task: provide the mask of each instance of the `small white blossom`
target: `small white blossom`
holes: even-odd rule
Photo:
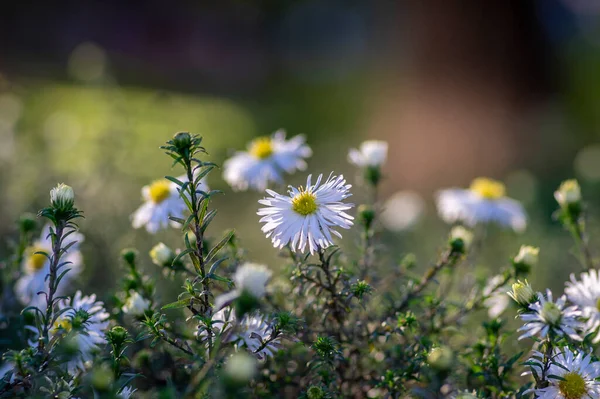
[[[233,280],[235,284],[235,290],[217,297],[215,301],[215,309],[220,309],[224,306],[237,298],[244,292],[248,293],[257,299],[262,298],[266,293],[266,287],[267,283],[272,276],[272,272],[264,265],[247,262],[238,267],[233,277]]]
[[[273,356],[281,347],[281,342],[279,338],[274,339],[263,347],[263,343],[267,342],[270,338],[273,331],[270,325],[265,321],[264,316],[259,313],[255,313],[246,316],[242,319],[238,333],[232,335],[229,340],[233,342],[237,341],[248,349],[248,351],[254,354],[257,358],[262,359]]]
[[[135,316],[140,316],[144,314],[146,310],[150,309],[151,302],[147,299],[146,299],[137,292],[133,291],[130,291],[130,294],[122,308],[122,310],[125,314],[129,314]]]
[[[176,256],[172,249],[165,245],[164,243],[160,242],[151,249],[149,254],[154,264],[161,266],[171,266],[173,261]]]
[[[547,296],[545,299],[542,293],[538,293],[538,297],[539,301],[534,303],[529,306],[530,312],[521,314],[520,317],[526,324],[517,331],[525,331],[525,333],[519,337],[519,340],[537,335],[544,339],[551,330],[558,335],[566,335],[575,340],[582,340],[575,330],[581,328],[581,325],[577,318],[581,316],[581,312],[574,306],[565,307],[566,301],[566,296],[564,295],[559,298],[554,303],[551,291],[547,289]]]
[[[521,246],[518,254],[513,259],[515,263],[521,263],[531,267],[537,265],[539,256],[539,248],[524,245]]]
[[[573,204],[575,204],[581,201],[581,189],[576,179],[570,179],[572,180],[567,180],[562,183],[557,191],[555,191],[554,196],[559,205],[563,207]]]
[[[259,191],[263,191],[272,183],[283,183],[283,172],[290,174],[298,170],[305,170],[307,165],[304,159],[312,156],[312,151],[309,146],[305,144],[305,136],[297,135],[289,140],[285,140],[285,130],[279,130],[269,137],[261,137],[254,140],[249,144],[247,151],[238,151],[229,159],[224,162],[224,180],[235,190],[245,191],[249,188]]]
[[[468,189],[461,189],[455,188],[443,190],[438,193],[436,198],[438,212],[441,218],[448,223],[462,222],[469,226],[473,226],[480,223],[494,222],[504,226],[509,227],[518,232],[522,232],[526,228],[527,218],[523,206],[516,200],[506,197],[504,185],[500,182],[485,178],[476,178]]]
[[[600,325],[600,277],[597,270],[592,269],[580,275],[581,281],[576,280],[574,273],[570,277],[571,281],[566,283],[566,287],[565,292],[569,300],[579,308],[582,312],[582,317],[587,320],[585,324],[585,329],[587,333],[597,332]],[[596,334],[593,340],[593,344],[600,342],[600,334]]]
[[[348,161],[352,164],[359,167],[379,167],[386,161],[388,149],[388,142],[377,140],[369,140],[363,142],[358,149],[351,149],[348,154]]]
[[[505,279],[503,275],[497,275],[490,279],[484,288],[482,293],[486,299],[485,299],[483,304],[488,310],[488,316],[491,318],[497,318],[505,311],[509,304],[510,300],[506,292],[508,289],[508,285],[501,285]]]
[[[306,188],[297,188],[289,186],[288,196],[281,195],[271,190],[266,190],[270,197],[262,199],[259,203],[266,206],[257,212],[261,217],[260,222],[265,223],[262,230],[277,249],[289,245],[292,251],[304,252],[307,246],[310,252],[314,253],[333,244],[332,234],[341,238],[341,234],[332,229],[337,226],[348,230],[353,224],[353,218],[344,211],[351,209],[354,205],[342,202],[352,194],[348,191],[351,187],[342,176],[331,176],[321,185],[323,175],[319,175],[315,184],[313,186],[310,174],[307,179]]]
[[[15,284],[15,293],[20,302],[24,305],[29,306],[44,307],[46,303],[45,295],[38,295],[38,292],[49,292],[49,282],[47,278],[50,272],[50,262],[44,254],[52,255],[52,242],[50,236],[50,225],[46,225],[43,229],[40,238],[25,250],[24,258],[21,266],[22,270],[22,274]],[[81,253],[79,250],[79,244],[84,241],[84,236],[77,231],[67,236],[63,241],[63,248],[73,243],[61,257],[61,263],[70,262],[58,271],[61,273],[66,270],[71,269],[63,277],[58,287],[57,296],[73,293],[69,291],[70,283],[78,276],[82,268],[83,260]]]

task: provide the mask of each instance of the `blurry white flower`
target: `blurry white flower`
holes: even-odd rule
[[[574,179],[570,179],[563,182],[562,183],[557,191],[555,191],[554,196],[559,205],[563,207],[568,205],[577,203],[581,201],[581,190],[578,181]]]
[[[525,333],[519,337],[519,340],[528,337],[538,335],[542,338],[546,337],[551,330],[558,335],[566,335],[575,340],[582,340],[574,329],[580,328],[582,324],[576,319],[581,315],[581,311],[577,310],[576,306],[565,307],[566,299],[565,294],[559,298],[554,303],[551,291],[547,289],[547,299],[540,293],[538,293],[538,301],[528,307],[533,312],[523,313],[519,316],[526,324],[517,331],[525,331]]]
[[[57,187],[53,188],[50,192],[51,203],[54,208],[63,211],[69,210],[73,208],[75,198],[73,189],[69,186],[62,183],[57,185]]]
[[[135,229],[145,227],[148,232],[152,234],[156,233],[158,230],[166,228],[170,225],[176,228],[180,227],[180,224],[169,219],[169,215],[182,219],[186,208],[185,202],[180,196],[178,189],[178,185],[166,179],[159,179],[142,188],[142,195],[144,202],[131,216],[132,224]],[[202,179],[199,184],[200,189],[207,191],[208,187],[204,179]],[[187,176],[179,176],[178,181],[187,182]]]
[[[151,303],[137,292],[131,290],[129,296],[126,300],[122,308],[122,310],[125,314],[129,314],[135,316],[139,316],[144,315],[145,311],[149,309]]]
[[[52,242],[49,236],[50,230],[50,225],[46,225],[43,229],[39,240],[35,241],[30,247],[25,250],[24,258],[22,264],[22,274],[15,284],[15,292],[17,297],[22,304],[28,306],[34,306],[45,309],[46,299],[44,295],[38,295],[37,292],[48,292],[48,287],[49,281],[47,278],[50,272],[50,262],[44,254],[37,252],[43,252],[49,255],[52,255]],[[62,279],[58,287],[57,296],[68,294],[70,283],[80,273],[82,266],[82,256],[79,250],[79,244],[84,240],[84,236],[77,231],[67,236],[63,242],[63,248],[76,241],[61,257],[61,263],[66,262],[71,262],[59,270],[59,274],[68,269],[71,269]]]
[[[272,277],[272,272],[264,265],[247,262],[237,268],[236,272],[233,276],[233,280],[235,284],[235,290],[228,293],[223,294],[216,298],[214,307],[218,310],[238,297],[244,292],[248,293],[258,300],[266,294],[266,287],[268,280]]]
[[[159,266],[163,266],[170,267],[172,263],[176,256],[172,249],[165,245],[164,243],[160,242],[151,249],[149,254],[154,264]]]
[[[515,263],[521,263],[530,267],[536,266],[538,262],[539,252],[539,248],[529,246],[521,245],[519,252],[513,259]]]
[[[252,379],[256,373],[257,369],[257,363],[255,358],[243,352],[239,352],[232,355],[227,361],[225,365],[225,373],[230,379],[240,383],[244,383]]]
[[[513,300],[522,306],[526,306],[527,307],[534,302],[537,302],[537,296],[530,285],[526,279],[523,283],[520,280],[512,284],[512,290],[507,293]]]
[[[381,214],[379,219],[388,230],[393,231],[402,231],[410,228],[420,219],[423,214],[425,207],[424,201],[418,193],[411,191],[399,191],[394,194],[385,201]]]
[[[358,149],[350,149],[348,156],[348,161],[352,164],[359,167],[379,167],[386,161],[388,149],[388,142],[377,140],[369,140],[363,142]]]
[[[229,341],[234,342],[239,340],[238,344],[242,344],[259,359],[272,356],[281,348],[281,343],[279,337],[265,345],[263,344],[270,338],[272,331],[271,326],[264,320],[264,316],[259,313],[253,313],[245,316],[240,323],[239,330],[229,338]]]
[[[136,389],[133,388],[129,386],[124,386],[117,395],[118,398],[121,399],[127,399],[131,398]]]
[[[341,202],[351,195],[349,191],[351,185],[347,185],[343,176],[331,176],[321,185],[322,175],[318,177],[316,182],[313,186],[310,174],[307,179],[306,188],[299,188],[289,187],[288,196],[281,195],[271,190],[266,191],[271,197],[262,199],[258,202],[266,207],[260,208],[257,214],[261,216],[260,222],[265,224],[261,229],[277,248],[281,248],[289,244],[291,250],[303,252],[308,245],[310,253],[314,253],[333,244],[332,234],[341,238],[341,234],[332,229],[337,226],[346,229],[351,228],[353,217],[344,212],[354,205]]]
[[[102,345],[106,344],[105,332],[109,324],[109,313],[106,312],[103,302],[96,301],[96,295],[82,296],[81,291],[77,291],[73,298],[59,301],[57,309],[59,311],[68,307],[72,308],[63,313],[59,316],[50,330],[50,338],[60,332],[68,333],[72,331],[73,326],[72,321],[77,311],[84,310],[90,316],[86,323],[81,327],[82,331],[73,335],[70,343],[76,347],[77,351],[69,361],[67,365],[68,372],[74,375],[78,371],[85,371],[94,358],[94,354],[100,351]],[[33,346],[38,344],[34,342],[29,343]]]
[[[271,182],[283,183],[282,173],[292,173],[298,170],[305,170],[307,165],[304,159],[312,155],[312,151],[309,146],[305,144],[305,136],[297,135],[289,140],[285,140],[285,130],[279,130],[269,137],[261,137],[254,140],[249,144],[247,151],[238,151],[229,159],[224,162],[224,180],[235,190],[245,190],[249,188],[259,191],[264,191]]]
[[[427,357],[427,363],[432,367],[438,370],[447,370],[451,368],[454,362],[454,353],[448,346],[442,346],[433,348],[429,353]]]
[[[546,375],[548,376],[549,386],[539,389],[532,389],[528,392],[533,392],[538,399],[594,399],[600,397],[600,382],[596,380],[600,375],[600,363],[592,361],[591,356],[582,353],[574,354],[569,348],[565,347],[562,352],[555,353],[552,357],[552,361]],[[539,352],[528,361],[537,365],[532,366],[537,370],[538,375],[541,375],[543,355]]]
[[[450,231],[449,235],[449,239],[451,243],[459,239],[462,241],[463,251],[467,251],[470,247],[474,238],[473,233],[469,230],[462,226],[458,225],[453,227]]]
[[[486,178],[477,178],[472,183],[469,189],[460,189],[456,188],[443,190],[438,193],[436,201],[439,215],[446,223],[453,223],[459,221],[471,226],[481,223],[495,222],[503,226],[507,226],[518,232],[522,231],[526,228],[527,219],[524,209],[519,202],[505,196],[505,188],[502,183]]]
[[[501,275],[496,275],[488,281],[487,285],[484,288],[482,293],[486,299],[485,299],[483,304],[488,310],[488,316],[491,318],[497,318],[503,313],[509,304],[510,300],[506,292],[508,289],[508,285],[500,285],[506,279]]]
[[[580,274],[581,281],[577,281],[574,274],[571,274],[571,281],[566,283],[565,293],[570,301],[581,309],[583,318],[587,320],[585,325],[586,333],[596,332],[600,326],[600,277],[597,270],[592,269],[587,272]],[[593,344],[600,342],[600,334],[597,334],[593,340]]]
[[[235,313],[231,307],[225,307],[220,310],[212,315],[212,323],[211,328],[214,334],[220,335],[228,331],[236,320]],[[194,334],[203,340],[207,337],[207,333],[206,329],[203,324],[200,324],[198,330]]]

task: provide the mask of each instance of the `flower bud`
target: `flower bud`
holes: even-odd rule
[[[54,188],[50,191],[50,198],[52,207],[59,211],[63,212],[72,210],[74,203],[74,191],[70,186],[60,183]]]
[[[185,132],[180,132],[174,135],[173,141],[174,145],[180,150],[184,149],[189,147],[191,143],[191,137],[189,133]]]
[[[106,334],[107,340],[116,347],[120,347],[124,344],[128,337],[128,331],[124,327],[116,325],[110,330]]]
[[[257,371],[256,359],[244,352],[238,352],[230,357],[225,366],[225,374],[230,381],[240,384],[245,384],[253,378]]]
[[[440,371],[445,371],[451,368],[453,364],[454,359],[454,355],[451,349],[445,346],[441,346],[432,349],[429,354],[427,358],[427,362],[431,367]]]
[[[121,251],[121,256],[126,263],[130,265],[134,265],[137,255],[137,250],[136,250],[132,248],[126,248]]]
[[[581,200],[581,190],[578,182],[574,179],[570,179],[562,182],[558,190],[554,193],[556,201],[558,202],[561,207],[567,207],[574,204],[578,204]]]
[[[524,282],[518,281],[512,284],[512,290],[507,294],[519,304],[527,308],[529,305],[537,300],[536,295],[529,283],[526,279]]]
[[[122,307],[122,311],[126,314],[130,314],[134,316],[140,316],[144,314],[150,307],[150,301],[141,296],[138,292],[132,291]]]
[[[322,389],[322,388],[312,385],[314,386],[309,387],[309,388],[306,395],[308,399],[322,399],[326,396],[325,395]]]
[[[462,226],[456,226],[451,229],[450,234],[449,244],[453,252],[462,253],[467,252],[473,240],[473,233],[464,227]]]
[[[536,266],[538,262],[539,248],[530,246],[524,245],[520,247],[519,253],[513,258],[513,265],[518,274],[528,273],[532,267]]]
[[[19,223],[20,229],[23,233],[28,233],[32,231],[36,228],[36,220],[35,215],[28,213],[23,213],[19,219]]]
[[[149,254],[151,258],[153,263],[159,266],[166,267],[170,267],[172,264],[176,256],[176,254],[167,246],[161,242],[156,245],[151,249]]]
[[[368,228],[371,226],[376,216],[376,213],[372,206],[367,205],[363,204],[358,207],[358,212],[359,218],[363,225]]]

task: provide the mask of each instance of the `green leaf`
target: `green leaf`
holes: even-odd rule
[[[161,308],[162,310],[175,309],[184,308],[188,306],[189,306],[191,298],[188,298],[180,300],[170,303],[166,305]]]
[[[221,241],[214,246],[210,251],[206,259],[206,263],[209,263],[216,254],[227,244],[234,234],[235,230],[231,230],[225,235]]]
[[[184,183],[176,178],[171,176],[165,176],[165,180],[166,179],[176,184],[181,187],[185,184]]]

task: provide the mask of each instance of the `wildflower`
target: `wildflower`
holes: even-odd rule
[[[567,207],[574,204],[578,204],[581,200],[581,190],[578,182],[574,179],[563,181],[559,188],[554,194],[555,199],[561,207]]]
[[[50,194],[51,200],[51,205],[56,209],[60,211],[68,211],[72,209],[74,205],[74,193],[73,189],[69,186],[61,183],[51,190]]]
[[[245,316],[240,323],[239,332],[231,336],[229,341],[233,342],[238,341],[238,345],[243,345],[258,358],[262,360],[267,357],[273,356],[281,347],[281,343],[279,337],[271,341],[272,327],[264,320],[264,316],[259,313],[253,313]]]
[[[305,136],[297,135],[289,140],[285,140],[285,130],[279,130],[269,137],[261,137],[254,140],[249,144],[247,151],[238,151],[231,158],[224,162],[224,180],[235,190],[245,191],[249,188],[259,191],[264,191],[271,182],[282,183],[282,172],[290,173],[306,169],[307,165],[304,159],[312,155],[312,151],[309,146],[305,144]]]
[[[559,298],[554,303],[551,291],[547,289],[547,299],[541,293],[537,293],[539,301],[534,303],[529,306],[530,312],[521,314],[520,317],[526,324],[517,331],[525,331],[525,333],[518,338],[521,339],[539,334],[541,338],[546,337],[550,331],[558,335],[566,335],[575,340],[581,340],[581,337],[576,333],[575,329],[581,327],[576,318],[582,315],[576,306],[565,307],[566,299],[565,294]]]
[[[85,371],[89,363],[93,361],[95,352],[100,351],[102,345],[106,344],[105,331],[109,324],[109,315],[105,310],[103,302],[96,301],[96,295],[82,296],[81,291],[77,291],[72,299],[61,300],[58,304],[58,312],[66,308],[70,308],[59,316],[50,330],[50,338],[61,332],[66,333],[75,332],[70,342],[74,345],[77,351],[67,364],[68,373],[74,374],[78,371]],[[74,325],[76,320],[76,315],[82,310],[87,316],[85,321],[79,325]]]
[[[530,285],[526,279],[523,283],[519,279],[517,282],[512,284],[512,290],[507,293],[512,299],[520,305],[529,308],[529,305],[537,301],[537,296]]]
[[[471,226],[481,223],[495,222],[503,226],[511,227],[514,231],[522,232],[526,226],[526,214],[521,204],[517,201],[506,197],[504,185],[500,182],[486,178],[478,178],[473,181],[468,189],[453,188],[440,191],[437,196],[437,206],[440,217],[447,223],[453,223],[459,221]]]
[[[180,186],[166,179],[159,179],[142,188],[142,196],[145,202],[131,215],[132,225],[136,229],[144,226],[149,233],[153,234],[169,225],[178,228],[179,224],[169,219],[169,216],[182,218],[186,209],[186,205],[178,190]],[[199,184],[204,191],[209,190],[205,180],[201,180]],[[188,178],[182,175],[178,180],[185,182]]]
[[[600,326],[600,277],[596,269],[592,269],[587,272],[580,274],[581,281],[576,280],[575,275],[571,273],[571,281],[566,283],[566,287],[565,292],[569,300],[579,308],[582,312],[582,317],[586,319],[585,330],[589,333],[597,331]],[[600,334],[597,334],[593,340],[593,344],[600,342]]]
[[[491,318],[497,318],[505,311],[509,303],[509,298],[505,293],[508,288],[507,286],[500,285],[506,279],[501,275],[497,275],[490,279],[484,288],[482,293],[485,299],[483,303],[486,308],[488,308],[488,316]]]
[[[304,251],[307,245],[311,253],[315,253],[319,249],[325,248],[333,244],[332,235],[342,236],[332,227],[351,228],[353,217],[344,212],[354,205],[341,202],[351,195],[349,191],[351,185],[346,185],[346,180],[341,176],[331,176],[321,185],[322,175],[318,177],[316,182],[313,186],[310,174],[307,179],[306,188],[299,188],[289,187],[288,196],[281,195],[271,190],[266,191],[272,197],[263,199],[258,202],[266,207],[258,210],[258,215],[263,216],[259,221],[266,224],[261,229],[271,241],[275,247],[280,248],[289,244],[292,251]]]
[[[167,246],[164,243],[160,242],[151,249],[149,254],[151,258],[153,263],[159,266],[170,267],[172,264],[176,256],[174,252]]]
[[[576,354],[567,348],[563,351],[554,355],[547,373],[548,377],[549,386],[539,389],[533,389],[536,398],[541,399],[587,399],[598,398],[600,395],[600,382],[595,380],[600,376],[600,363],[593,362],[589,354],[585,356],[581,352]],[[532,362],[540,362],[536,358]],[[542,365],[533,367],[539,368]]]
[[[133,291],[130,291],[130,294],[122,308],[122,311],[126,314],[130,314],[134,316],[141,316],[150,308],[151,302],[143,297],[137,292]]]
[[[218,309],[230,303],[241,295],[245,293],[256,299],[262,298],[266,293],[266,285],[268,281],[272,276],[272,272],[264,265],[247,262],[240,266],[236,271],[233,277],[236,289],[234,291],[218,296],[215,301],[215,308]]]
[[[388,142],[377,140],[368,140],[361,143],[359,149],[350,149],[348,156],[348,161],[352,164],[358,167],[379,167],[386,161],[388,149]]]
[[[45,306],[46,298],[42,295],[38,295],[38,292],[49,292],[49,282],[47,278],[50,272],[50,262],[47,256],[52,254],[52,241],[50,235],[50,225],[46,225],[43,229],[40,238],[25,250],[24,257],[21,265],[22,269],[22,274],[15,284],[15,293],[20,302],[25,305],[40,307]],[[71,270],[64,275],[58,287],[57,296],[64,295],[69,284],[79,273],[81,269],[83,260],[79,248],[79,244],[84,240],[84,236],[77,231],[65,237],[63,241],[63,247],[69,247],[61,257],[61,263],[65,262],[69,262],[61,271],[69,269]]]

